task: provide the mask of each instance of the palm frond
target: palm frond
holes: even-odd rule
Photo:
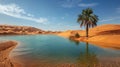
[[[87,26],[91,27],[97,26],[98,19],[99,20],[97,15],[93,14],[93,10],[90,8],[86,8],[88,9],[84,9],[80,15],[78,17],[77,22],[80,23],[80,27],[83,26],[89,25]]]

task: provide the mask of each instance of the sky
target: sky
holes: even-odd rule
[[[98,25],[107,24],[120,24],[120,0],[0,0],[0,24],[15,25],[26,26],[30,26],[45,30],[59,31],[68,30],[77,30],[84,29],[84,27],[82,28],[80,28],[80,26],[77,22],[78,15],[80,14],[82,10],[88,8],[88,7],[93,9],[94,13],[95,14],[100,17],[99,18]]]

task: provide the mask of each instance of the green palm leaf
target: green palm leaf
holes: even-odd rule
[[[97,15],[93,14],[93,10],[90,8],[86,8],[88,9],[84,9],[80,15],[78,17],[77,21],[80,25],[80,27],[85,26],[86,28],[86,35],[88,38],[88,31],[89,29],[88,28],[97,26],[97,24],[98,20],[99,20]]]

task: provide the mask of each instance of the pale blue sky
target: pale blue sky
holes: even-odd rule
[[[80,14],[83,9],[90,7],[94,10],[94,13],[99,16],[99,20],[98,25],[105,24],[120,24],[120,0],[0,0],[0,24],[17,25],[31,26],[39,28],[45,30],[67,30],[80,29],[79,25],[76,21],[79,14]]]

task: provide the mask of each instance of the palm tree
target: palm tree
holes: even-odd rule
[[[78,17],[77,22],[80,23],[80,27],[85,26],[86,28],[86,37],[88,37],[88,33],[89,29],[88,28],[97,26],[98,16],[94,14],[93,15],[93,10],[90,8],[86,8],[88,9],[84,9],[80,15]]]

